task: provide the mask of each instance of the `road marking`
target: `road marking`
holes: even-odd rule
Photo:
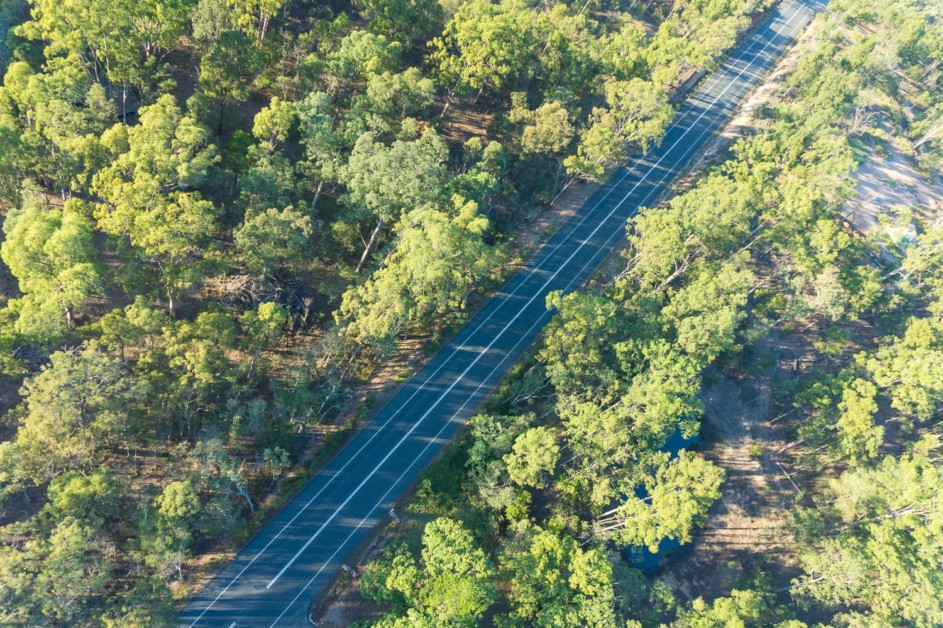
[[[416,388],[410,396],[404,401],[383,425],[378,427],[368,440],[361,447],[357,452],[352,455],[344,465],[328,479],[328,481],[282,528],[239,572],[189,626],[195,626],[204,615],[215,603],[242,575],[281,535],[330,485],[374,439],[405,407],[442,369],[446,367],[459,351],[459,347],[455,346],[452,351],[433,372],[426,377],[424,382]],[[644,181],[646,177],[650,174],[660,165],[667,153],[674,149],[677,144],[687,136],[694,124],[700,121],[720,99],[736,81],[751,69],[756,60],[756,56],[753,61],[748,64],[746,68],[742,69],[714,99],[671,146],[666,152],[630,190],[624,196],[615,207],[600,223],[589,236],[592,237],[602,226],[624,203]],[[528,273],[509,294],[505,296],[492,313],[478,323],[474,330],[468,333],[466,337],[471,338],[486,324],[491,321],[500,309],[510,302],[510,298],[517,294],[518,290],[536,273],[543,270],[541,266],[547,261],[563,246],[567,244],[568,240],[564,238],[544,254],[541,250],[542,258],[539,263],[535,258],[534,264]],[[626,169],[619,179],[608,184],[608,188],[595,204],[581,218],[571,229],[569,223],[563,228],[570,228],[571,233],[575,233],[592,215],[599,207],[618,187],[629,176],[640,169],[644,160],[651,152],[660,148],[660,146],[654,148],[638,158],[632,166]],[[739,50],[725,62],[726,67],[720,72],[712,73],[708,81],[714,84],[707,85],[684,104],[690,106],[704,101],[712,87],[733,70],[733,64],[745,57],[748,52],[752,50],[758,40],[754,40]],[[527,303],[497,335],[495,340],[503,335],[507,329],[546,287],[585,245],[585,241],[579,245],[566,261],[544,284],[533,297],[529,299]],[[480,350],[479,354],[458,380],[452,384],[447,391],[440,396],[429,410],[397,444],[384,459],[384,462],[395,451],[430,412],[432,408],[436,407],[460,379],[464,377],[468,370],[478,362],[484,353]],[[315,534],[268,585],[265,589],[269,589],[272,585],[309,545],[325,526],[321,527]],[[786,27],[804,6],[798,3],[791,17],[786,18],[784,13],[779,14]],[[774,23],[778,20],[774,18],[769,25],[769,30],[779,35],[779,31],[774,28]],[[763,53],[772,42],[772,38],[758,51],[757,56]],[[344,503],[341,508],[349,502],[351,497],[363,487],[362,482]],[[720,114],[714,119],[716,120],[724,116],[729,105],[725,105]],[[676,173],[668,172],[655,187],[659,185],[669,176]],[[677,119],[672,126],[682,123],[684,119]],[[485,353],[494,343],[494,339],[486,348]],[[376,471],[375,468],[367,478],[369,480]],[[703,131],[698,137],[699,140],[707,131]],[[331,516],[331,520],[338,514],[338,510]],[[739,99],[732,104],[739,105]],[[587,265],[584,265],[580,272],[584,271]],[[494,373],[494,368],[489,376]],[[481,388],[480,384],[476,392]],[[544,318],[541,316],[538,321]],[[611,236],[607,243],[611,241]],[[447,425],[451,423],[451,418]],[[310,586],[310,581],[306,587]],[[616,232],[613,237],[619,233]],[[297,596],[293,602],[297,600]]]
[[[433,404],[407,432],[356,488],[352,491],[341,505],[337,507],[333,513],[304,545],[269,583],[266,589],[271,587],[310,545],[350,501],[375,474],[378,469],[388,460],[419,426],[435,408],[465,376],[468,372],[507,330],[523,312],[547,287],[585,245],[585,240],[554,273],[518,312],[497,336],[489,344],[464,371],[439,397]],[[284,614],[323,570],[364,523],[383,502],[399,481],[412,470],[415,460],[395,481],[377,503],[359,523],[345,540],[285,609],[272,625],[276,624]],[[432,441],[428,442],[425,447],[416,459],[417,461],[431,447],[432,443],[437,441],[445,430],[485,384],[490,376],[504,364],[523,339],[543,318],[542,315],[506,354],[501,361],[466,399],[462,406],[454,412]],[[644,180],[644,176],[619,202],[591,233],[587,236],[586,241],[593,237],[625,202]],[[755,63],[751,62],[732,79],[712,104],[716,104],[720,99]],[[652,172],[687,133],[686,131],[649,170],[646,176]],[[797,3],[796,10],[788,18],[782,13],[783,24],[787,27],[804,6]],[[670,176],[676,172],[668,172],[653,186],[652,193]],[[756,54],[754,61],[774,42],[771,38]],[[713,121],[723,118],[729,105],[725,105]],[[584,265],[576,275],[585,270],[598,255],[594,255],[590,262]],[[699,122],[709,110],[705,110],[692,124]],[[708,133],[710,129],[705,129],[698,136],[698,140]],[[687,159],[691,151],[687,151],[680,159]],[[576,279],[576,277],[566,286],[565,290],[569,288]],[[740,99],[735,99],[731,104],[738,105]],[[604,251],[606,246],[600,248],[598,252]],[[650,193],[642,203],[647,202]],[[611,241],[613,236],[609,237],[607,244]],[[771,22],[769,30],[773,30]]]

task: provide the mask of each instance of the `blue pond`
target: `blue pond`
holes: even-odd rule
[[[682,545],[678,539],[666,538],[661,541],[656,552],[651,552],[646,546],[635,546],[626,548],[624,554],[627,560],[631,562],[633,566],[643,571],[650,571],[656,569],[665,555],[670,551]],[[673,457],[681,451],[699,443],[700,439],[699,433],[686,439],[678,428],[661,450],[671,453]],[[642,498],[647,497],[647,492],[641,486],[636,492],[636,496]]]

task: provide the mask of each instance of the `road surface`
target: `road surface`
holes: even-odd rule
[[[348,557],[414,481],[415,477],[446,445],[536,337],[551,315],[544,305],[548,292],[578,290],[625,233],[624,224],[639,208],[653,202],[733,112],[747,93],[756,86],[815,13],[814,0],[785,0],[770,19],[747,38],[719,69],[709,76],[680,107],[660,146],[623,168],[574,215],[428,365],[419,371],[280,513],[181,611],[180,625],[230,628],[254,626],[308,626],[307,611],[311,598],[326,585]]]

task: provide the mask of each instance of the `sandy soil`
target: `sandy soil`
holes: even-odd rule
[[[902,151],[891,141],[886,148],[888,154],[883,156],[873,149],[869,157],[857,170],[857,198],[845,208],[843,214],[858,231],[870,235],[882,226],[878,218],[892,216],[898,208],[909,208],[913,213],[927,221],[937,220],[943,213],[943,182],[927,179],[915,166],[912,159]]]

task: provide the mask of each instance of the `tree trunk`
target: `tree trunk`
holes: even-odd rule
[[[322,178],[319,182],[317,187],[312,201],[310,205],[310,211],[313,213],[315,210],[318,201],[323,189],[324,181]]]
[[[365,249],[357,266],[356,271],[359,274],[370,255],[376,242],[376,240],[381,229],[385,222],[383,217],[381,217],[378,222]]]
[[[217,134],[222,136],[223,128],[224,114],[225,104],[221,101],[220,103],[218,125],[217,128]]]
[[[454,88],[450,86],[447,90],[445,105],[440,115],[442,117],[444,117],[450,106],[453,100]]]

